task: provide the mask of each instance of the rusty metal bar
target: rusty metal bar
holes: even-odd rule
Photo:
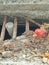
[[[29,20],[29,22],[33,23],[38,26],[41,27],[41,25],[42,24],[38,23],[31,18],[23,16],[23,18]]]
[[[14,20],[14,24],[13,35],[13,39],[15,39],[17,35],[17,20],[16,16]]]
[[[30,21],[26,20],[26,32],[30,31],[29,30],[29,22]]]
[[[7,20],[7,16],[5,16],[4,19],[2,29],[1,34],[1,38],[0,38],[3,42],[5,34],[6,24]]]

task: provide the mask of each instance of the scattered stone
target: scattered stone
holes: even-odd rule
[[[49,58],[47,62],[49,65]]]
[[[24,43],[30,41],[28,39],[24,39],[20,41]]]
[[[6,51],[2,52],[2,57],[7,58],[13,57],[12,56],[12,52],[10,51]]]
[[[46,57],[43,57],[43,61],[45,64],[48,60]]]
[[[23,57],[24,58],[27,56],[24,54]]]
[[[18,48],[14,48],[13,51],[16,52],[22,51],[22,47],[16,47]]]
[[[24,35],[16,37],[16,40],[19,40],[27,38],[25,37],[27,36]]]
[[[49,52],[45,53],[45,57],[49,58],[49,53],[47,53]]]
[[[28,34],[26,31],[27,35],[33,35],[34,32],[33,31],[29,31]]]
[[[12,57],[13,55],[13,57],[17,57],[17,53],[13,53]]]
[[[46,39],[49,43],[49,32],[47,36],[46,35]]]
[[[16,46],[16,45],[9,41],[7,42],[6,42],[3,44],[3,48],[6,50],[13,50]]]
[[[21,61],[25,60],[24,62],[26,61],[26,65],[27,65],[27,60],[28,62],[30,61],[32,61],[32,62],[30,62],[30,64],[28,64],[28,65],[36,65],[37,62],[37,65],[47,65],[46,63],[48,63],[49,64],[49,53],[45,53],[45,51],[48,45],[48,42],[44,42],[44,41],[42,41],[43,38],[42,39],[38,37],[36,37],[36,35],[34,37],[33,34],[28,33],[30,34],[30,38],[27,37],[27,35],[26,36],[21,36],[17,38],[16,40],[13,41],[10,41],[9,40],[4,42],[2,46],[0,47],[1,49],[0,50],[3,50],[3,51],[0,51],[0,53],[5,60],[7,58],[9,59],[10,58],[11,59],[12,56],[12,60],[14,58],[16,59],[16,63],[18,61],[18,64]],[[44,56],[41,54],[42,52],[41,51],[44,51],[45,54],[44,54]],[[38,60],[38,58],[36,58],[36,57],[39,57],[40,60]],[[33,59],[35,57],[36,60],[35,61]],[[35,42],[30,42],[30,40]],[[47,43],[46,45],[44,44]],[[43,42],[41,43],[41,41]],[[44,63],[42,63],[43,61]],[[37,44],[34,44],[37,43]],[[33,50],[35,50],[33,51]],[[39,53],[41,53],[39,54]],[[30,60],[28,61],[28,60]],[[41,60],[43,60],[41,61]],[[29,36],[29,35],[28,35]],[[2,47],[2,48],[1,47]],[[49,48],[49,47],[48,48]],[[36,49],[36,50],[35,49]],[[15,60],[14,60],[15,61]],[[22,64],[23,65],[23,64]]]
[[[40,38],[36,37],[34,40],[34,43],[40,43]]]
[[[24,42],[25,47],[26,46],[30,46],[30,43],[28,42]]]

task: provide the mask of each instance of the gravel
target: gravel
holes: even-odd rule
[[[34,57],[32,61],[28,61],[24,59],[21,60],[21,59],[16,60],[16,58],[11,59],[11,58],[2,59],[0,62],[0,65],[37,65],[35,64],[40,65],[49,65],[49,64],[42,62],[40,58],[36,57]]]
[[[17,51],[16,52],[13,50],[13,51],[11,50],[11,52],[13,52],[12,54],[15,53],[16,55],[15,57],[11,56],[11,53],[9,52],[10,50],[4,52],[3,55],[6,56],[5,54],[7,54],[7,57],[0,57],[0,65],[36,65],[37,64],[37,65],[49,65],[47,62],[45,62],[47,60],[46,58],[37,57],[39,56],[35,57],[35,55],[32,48],[30,48],[30,46],[27,47],[25,46],[24,48],[23,42],[24,42],[23,39],[21,41],[19,37],[17,39],[19,39],[18,41],[13,40],[13,41],[12,40],[8,42],[13,42],[9,44],[15,44],[16,43],[17,45],[16,46],[17,49],[18,47],[22,47],[22,50],[19,51]],[[33,46],[36,46],[37,45],[37,47],[39,47],[39,48],[42,49],[39,47],[39,42],[38,45],[37,44]],[[27,38],[25,38],[23,35],[24,38],[28,41],[27,44],[29,41],[28,40],[29,40],[29,37],[28,40],[27,40]],[[29,60],[28,57],[32,57]],[[9,54],[6,53],[5,52],[8,52]],[[42,60],[44,59],[45,61]],[[9,56],[11,56],[10,58]],[[7,42],[7,41],[4,41]],[[22,42],[20,43],[20,42]],[[46,48],[44,47],[44,48]],[[22,38],[22,37],[21,37]],[[35,43],[34,44],[35,44]],[[30,44],[29,44],[30,45]],[[41,44],[40,44],[41,45]],[[32,50],[31,49],[32,49]],[[37,50],[37,49],[36,49]],[[39,49],[38,49],[39,50]],[[31,52],[32,52],[32,53]],[[10,54],[10,55],[9,54]],[[37,54],[36,55],[37,55]],[[8,55],[9,55],[9,56]]]

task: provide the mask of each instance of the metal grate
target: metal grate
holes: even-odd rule
[[[18,30],[17,31],[18,27],[18,18],[16,17],[14,17],[13,28],[13,34],[12,32],[13,36],[12,34],[12,39],[16,39]],[[3,41],[5,36],[6,30],[6,25],[8,18],[7,20],[8,16],[4,16],[4,19],[1,32],[0,39],[2,41]],[[39,24],[33,20],[28,18],[25,18],[25,31],[23,31],[27,33],[26,34],[28,33],[30,29],[29,30],[30,26],[29,28],[30,24],[29,26],[30,23],[28,22],[31,22],[37,25],[38,26],[40,26],[40,24]]]
[[[0,38],[1,41],[5,40],[4,39],[6,27],[7,20],[7,16],[4,16],[4,19],[2,28]],[[13,34],[12,39],[16,39],[17,35],[17,24],[18,20],[17,22],[17,17],[15,17],[14,20],[13,32]],[[30,31],[29,30],[29,22],[30,21],[26,20],[26,32]]]

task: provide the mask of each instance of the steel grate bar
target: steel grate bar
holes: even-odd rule
[[[2,29],[1,34],[1,39],[3,42],[4,39],[6,27],[7,17],[6,15],[4,18]]]
[[[14,20],[14,24],[13,35],[13,39],[15,39],[17,35],[17,18],[16,16]]]
[[[30,21],[26,20],[26,32],[30,31],[29,30],[29,22]]]

